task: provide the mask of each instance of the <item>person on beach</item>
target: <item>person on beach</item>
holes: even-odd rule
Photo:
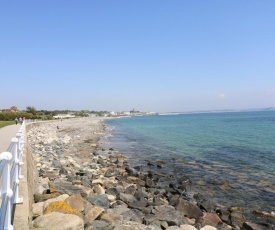
[[[16,126],[18,124],[18,120],[16,116],[15,121]]]
[[[19,119],[20,124],[22,124],[22,120],[23,121],[21,116]]]

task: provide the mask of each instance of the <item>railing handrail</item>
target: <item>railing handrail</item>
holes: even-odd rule
[[[0,154],[0,175],[2,183],[1,191],[1,196],[2,200],[0,212],[0,230],[13,230],[13,226],[11,222],[11,218],[13,210],[13,205],[19,203],[23,203],[23,198],[18,198],[19,192],[19,185],[20,179],[24,177],[21,174],[21,168],[23,156],[24,148],[25,123],[25,122],[23,122],[18,132],[14,138],[12,138],[11,143],[7,149],[7,151]]]

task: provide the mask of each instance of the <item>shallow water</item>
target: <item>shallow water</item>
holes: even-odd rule
[[[241,206],[249,213],[254,209],[271,212],[275,210],[275,112],[271,111],[261,112],[217,113],[199,114],[188,114],[165,116],[150,116],[115,119],[105,121],[109,135],[104,140],[106,148],[110,147],[130,157],[131,166],[145,164],[145,160],[153,160],[161,159],[166,161],[163,172],[177,176],[188,175],[192,181],[194,191],[203,193],[206,197],[214,202],[227,206]]]

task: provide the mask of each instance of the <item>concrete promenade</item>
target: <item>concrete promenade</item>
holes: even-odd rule
[[[15,205],[15,209],[14,218],[13,224],[14,230],[28,230],[29,228],[28,220],[29,218],[29,211],[28,213],[29,207],[28,187],[27,174],[27,166],[26,157],[23,157],[24,164],[21,169],[21,174],[25,177],[20,181],[19,188],[19,197],[23,197],[23,204],[19,204]],[[1,128],[0,129],[0,153],[6,151],[9,146],[11,142],[11,139],[15,137],[21,126],[20,124],[16,125],[15,124],[13,125],[8,126]]]

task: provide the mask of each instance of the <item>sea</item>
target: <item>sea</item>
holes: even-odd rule
[[[167,175],[178,177],[184,175],[189,177],[192,183],[189,193],[200,193],[213,203],[226,207],[236,206],[244,209],[246,214],[250,215],[253,210],[265,211],[270,213],[275,211],[275,111],[251,111],[249,112],[228,112],[183,114],[131,117],[107,120],[104,121],[106,128],[106,135],[101,141],[104,148],[112,148],[117,152],[129,157],[129,163],[132,167],[141,166],[158,170]],[[164,162],[161,166],[154,162]],[[152,163],[148,167],[148,162]]]

